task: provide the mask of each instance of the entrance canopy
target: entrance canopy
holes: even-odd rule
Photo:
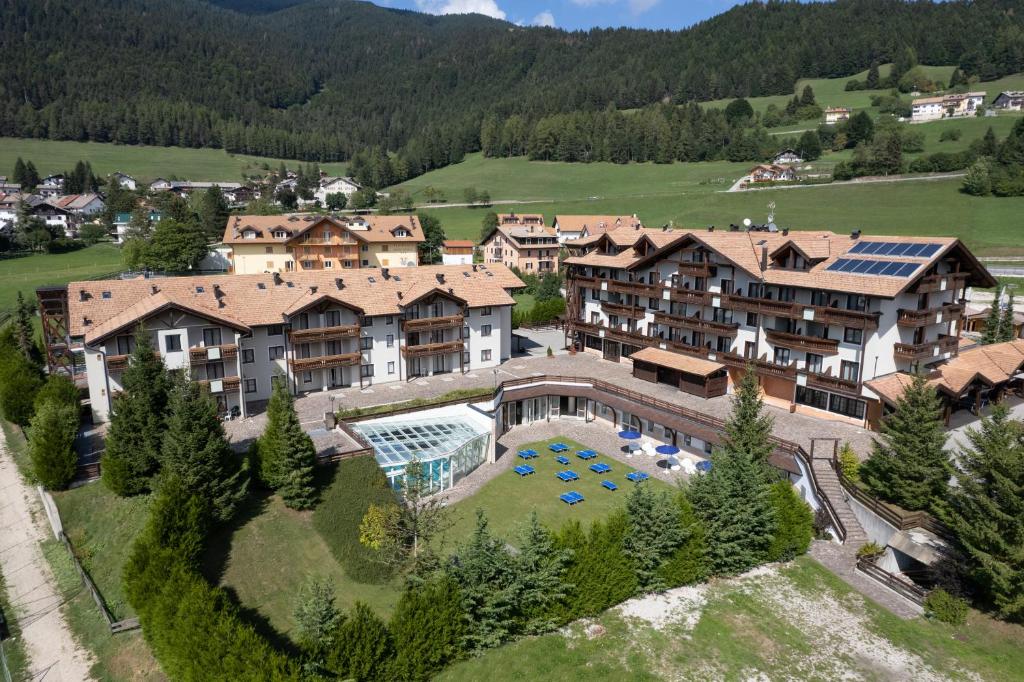
[[[634,361],[640,361],[673,370],[703,377],[707,377],[726,368],[725,365],[715,362],[654,347],[648,347],[634,353],[629,357]]]

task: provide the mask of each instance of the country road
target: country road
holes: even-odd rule
[[[723,192],[743,192],[766,191],[780,189],[790,190],[823,187],[849,186],[854,185],[922,181],[932,181],[958,178],[966,176],[965,172],[948,173],[919,176],[909,176],[870,177],[856,178],[845,181],[835,181],[831,183],[797,185],[776,185],[769,187],[751,187],[739,189],[740,181],[735,182],[733,186],[726,190],[719,190]]]

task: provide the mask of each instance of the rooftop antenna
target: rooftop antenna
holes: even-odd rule
[[[776,204],[774,200],[767,205],[768,211],[769,209],[768,216],[768,223],[774,223]]]

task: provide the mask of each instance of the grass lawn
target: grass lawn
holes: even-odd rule
[[[536,302],[535,297],[531,294],[519,293],[513,295],[518,309],[527,310],[533,307]]]
[[[240,181],[243,173],[259,172],[264,163],[275,170],[281,162],[277,159],[231,154],[219,149],[193,149],[170,147],[119,145],[107,143],[60,141],[16,138],[0,138],[0,175],[10,176],[17,158],[33,161],[41,175],[71,170],[78,160],[89,161],[95,173],[104,176],[117,170],[132,175],[139,181],[148,182],[160,177],[175,176],[179,178],[200,181],[205,180]],[[344,173],[345,163],[323,163],[320,168],[332,174]],[[285,161],[290,168],[305,162]]]
[[[632,468],[609,456],[599,453],[599,457],[585,461],[576,456],[576,451],[587,449],[586,445],[564,438],[555,438],[524,445],[520,449],[535,449],[540,456],[527,461],[510,452],[505,455],[515,458],[515,464],[528,464],[536,470],[535,474],[521,477],[510,469],[499,474],[471,497],[461,501],[452,507],[457,521],[447,534],[444,550],[451,551],[472,534],[476,521],[476,509],[485,511],[491,531],[514,545],[518,543],[519,528],[528,520],[530,512],[536,512],[541,523],[556,531],[568,520],[577,519],[586,529],[594,520],[606,517],[612,511],[622,506],[632,486],[636,485],[624,477]],[[570,459],[569,466],[558,464],[548,446],[556,442],[563,442],[572,449],[563,455]],[[570,506],[560,500],[559,494],[574,490],[584,495],[585,501]],[[580,476],[579,481],[564,483],[556,477],[556,473],[570,468]],[[597,462],[609,463],[613,471],[598,475],[588,469]],[[673,491],[671,486],[659,480],[650,479],[647,484],[658,490]],[[616,492],[601,487],[601,481],[608,479],[620,487]]]
[[[1024,660],[1024,628],[997,623],[975,612],[964,627],[956,628],[919,619],[904,621],[863,598],[814,560],[805,557],[780,568],[769,568],[751,576],[685,588],[678,592],[678,611],[662,626],[623,616],[614,608],[595,620],[607,629],[604,635],[590,640],[584,631],[584,623],[572,624],[566,631],[524,640],[492,651],[448,669],[439,679],[451,682],[486,678],[492,682],[535,679],[576,681],[582,668],[588,680],[821,679],[1017,679]],[[650,612],[665,617],[667,606],[648,601]]]
[[[123,266],[119,247],[109,243],[103,243],[64,254],[37,254],[0,258],[0,310],[13,308],[18,290],[22,292],[26,299],[34,300],[36,287],[47,285],[60,285],[65,283],[121,270]]]

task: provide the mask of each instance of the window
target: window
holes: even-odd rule
[[[392,325],[394,320],[393,321],[393,316],[389,315],[385,317],[385,324],[388,325]]]
[[[778,347],[774,349],[774,363],[777,364],[788,365],[790,362],[790,357],[791,353],[790,349]]]
[[[854,344],[862,344],[863,330],[852,328],[845,328],[844,333],[844,342]]]
[[[533,263],[531,262],[526,262],[526,269],[528,270],[532,270],[533,268]]]
[[[242,349],[242,360],[243,364],[249,364],[254,363],[254,349]]]
[[[713,448],[712,444],[710,442],[706,441],[705,440],[703,447],[705,454],[710,455],[712,454]]]
[[[822,372],[823,360],[823,356],[812,353],[806,353],[806,368],[809,372],[820,373]]]
[[[482,325],[481,330],[481,337],[489,337],[491,334],[492,326],[488,324]]]
[[[733,293],[734,289],[734,284],[732,280],[728,279],[721,279],[721,293],[724,295],[729,295]]]
[[[257,380],[254,378],[248,378],[244,380],[244,391],[248,394],[257,392]]]
[[[273,325],[269,325],[267,328],[267,336],[279,336],[283,334],[283,325],[277,324]]]
[[[364,378],[373,377],[374,375],[374,367],[373,363],[368,365],[362,365],[361,368],[360,376]]]
[[[859,419],[863,419],[865,411],[865,403],[860,400],[845,397],[833,394],[830,397],[828,410],[835,413]]]
[[[268,246],[266,247],[265,248],[265,254],[272,254],[273,252],[273,247]]]
[[[373,325],[373,318],[371,317],[365,317],[362,321],[362,326],[365,327],[372,327]]]
[[[268,348],[269,354],[269,358],[271,361],[281,359],[284,357],[284,346],[272,346]]]
[[[811,290],[811,304],[816,306],[825,307],[829,307],[830,298],[828,292],[820,290]]]
[[[758,327],[758,313],[748,312],[746,316],[746,326],[751,327]]]
[[[103,291],[101,294],[101,298],[104,299],[111,299],[111,295],[112,296],[110,291]]]
[[[762,284],[752,282],[748,284],[748,297],[762,297]]]
[[[492,351],[489,349],[481,350],[481,361],[484,362],[490,361],[492,356]]]
[[[135,345],[135,341],[134,336],[130,335],[117,336],[117,350],[118,354],[123,355],[129,354],[133,352]]]
[[[360,350],[364,351],[371,350],[372,348],[373,341],[372,337],[366,336],[360,337]]]
[[[857,381],[859,374],[859,363],[850,361],[841,360],[840,375],[841,378],[848,381]]]
[[[470,364],[471,360],[470,354],[467,350],[462,353],[462,361],[464,365],[466,365]]]
[[[313,269],[314,265],[314,262],[310,260],[304,260],[302,261],[301,262],[302,268],[307,270],[309,269]]]
[[[362,244],[360,248],[361,252],[367,252],[369,251],[368,246],[367,244]]]
[[[331,234],[330,230],[324,230],[323,233],[323,240],[329,242],[331,239]]]
[[[330,260],[325,260],[324,263],[324,268],[327,269],[332,269],[333,267],[333,262]]]
[[[394,345],[394,335],[389,333],[386,337],[386,346],[391,349]]]
[[[600,291],[599,289],[595,287],[596,288],[591,288],[591,300],[599,300],[600,298]]]
[[[224,377],[224,367],[223,362],[206,363],[206,379],[219,379]]]
[[[222,342],[221,328],[208,328],[203,330],[203,340],[204,346],[220,346]]]
[[[361,267],[369,267],[369,262],[367,259],[363,259],[359,262],[361,262]]]
[[[744,357],[748,359],[754,358],[756,354],[756,343],[751,341],[746,341],[744,347]]]
[[[692,445],[692,436],[688,434],[683,434],[683,442],[685,447],[691,447]]]
[[[729,352],[731,349],[731,339],[720,335],[717,339],[716,349],[720,352]]]
[[[181,343],[181,334],[165,335],[165,347],[167,352],[177,352],[182,350]]]
[[[600,314],[595,311],[591,311],[590,316],[590,324],[596,325],[600,325]]]
[[[828,394],[822,391],[801,386],[797,386],[796,393],[796,403],[805,405],[824,410],[828,409],[827,400],[828,402]]]
[[[486,306],[481,309],[481,316],[490,316],[492,313],[492,307],[490,306]]]
[[[731,324],[733,320],[733,311],[728,309],[720,308],[713,308],[713,321],[725,324]]]
[[[307,371],[302,374],[302,380],[303,384],[312,384],[312,372]]]
[[[866,311],[867,307],[867,302],[864,296],[856,294],[848,294],[847,299],[847,309],[857,311]]]

